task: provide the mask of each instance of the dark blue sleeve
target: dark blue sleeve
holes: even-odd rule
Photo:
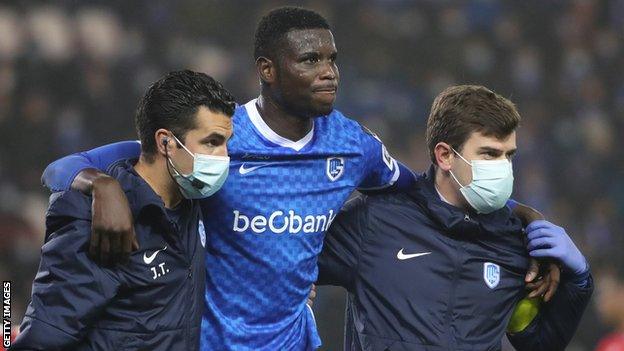
[[[317,282],[318,285],[332,285],[341,286],[349,290],[352,288],[353,279],[359,258],[361,249],[361,243],[367,232],[367,219],[366,196],[361,194],[347,201],[347,202],[327,231],[322,251],[319,257],[319,278]]]
[[[363,156],[362,161],[362,178],[358,185],[358,190],[376,190],[389,187],[396,183],[400,175],[400,170],[395,159],[389,153],[385,146],[377,136],[365,127],[360,125],[359,136],[361,152]]]
[[[509,199],[506,203],[506,205],[509,209],[513,211],[514,209],[518,204],[518,202],[512,199]]]
[[[412,189],[418,178],[418,175],[414,173],[411,169],[400,162],[396,162],[399,172],[398,178],[391,186],[378,188],[368,189],[364,188],[360,188],[357,190],[365,194],[374,194],[392,192],[403,192]]]
[[[84,337],[105,306],[116,294],[119,284],[115,277],[109,272],[99,267],[87,257],[88,243],[91,230],[91,222],[81,218],[89,216],[90,199],[74,190],[58,196],[51,206],[46,219],[53,227],[48,226],[50,232],[42,248],[40,265],[33,284],[31,299],[20,327],[20,332],[10,350],[69,350]],[[77,216],[73,217],[73,211],[77,211]]]
[[[593,279],[589,271],[581,276],[570,279],[564,279],[552,300],[548,303],[542,304],[539,313],[527,328],[521,332],[508,335],[509,340],[518,351],[551,351],[564,350],[574,335],[584,311],[587,306],[593,291]]]
[[[393,186],[394,190],[401,191],[406,191],[412,189],[417,179],[417,175],[409,168],[400,162],[397,161],[400,173],[399,177]]]
[[[48,165],[43,174],[42,179],[42,183],[52,191],[64,191],[69,190],[74,179],[82,170],[89,168],[94,168],[105,172],[109,166],[122,159],[135,158],[140,157],[140,143],[136,141],[124,141],[103,146],[87,151],[64,157]]]

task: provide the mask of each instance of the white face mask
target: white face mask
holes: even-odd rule
[[[510,196],[513,190],[513,173],[511,160],[474,160],[469,162],[456,151],[452,150],[465,162],[471,166],[472,172],[472,182],[464,187],[455,176],[451,170],[450,173],[453,178],[460,186],[460,191],[468,203],[479,213],[490,213],[495,211],[504,207]]]
[[[222,187],[229,173],[229,168],[230,158],[226,156],[217,156],[194,153],[192,153],[174,135],[175,140],[194,158],[192,173],[188,174],[183,174],[177,170],[175,166],[168,157],[168,161],[174,171],[173,177],[179,186],[184,197],[188,199],[199,199],[208,197],[212,195]]]

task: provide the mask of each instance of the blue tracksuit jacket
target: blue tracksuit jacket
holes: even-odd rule
[[[319,262],[319,283],[343,286],[349,291],[345,336],[345,350],[394,351],[500,350],[502,339],[515,304],[526,295],[524,279],[529,259],[520,221],[507,207],[486,215],[463,211],[442,201],[433,186],[433,167],[410,192],[356,197],[347,204],[329,230]],[[549,351],[562,350],[572,337],[593,289],[593,284],[589,272],[582,277],[565,277],[552,301],[542,306],[539,314],[523,332],[510,336],[511,341],[518,350]]]
[[[135,221],[135,230],[140,249],[131,255],[129,264],[108,268],[100,267],[86,256],[91,232],[91,198],[75,191],[68,191],[54,194],[46,216],[47,232],[41,255],[41,263],[33,284],[32,298],[20,328],[21,332],[10,350],[198,350],[205,279],[204,252],[198,231],[202,229],[198,202],[183,200],[177,221],[169,218],[162,201],[141,177],[134,172],[132,163],[128,161],[113,166],[108,173],[117,179],[126,193]]]

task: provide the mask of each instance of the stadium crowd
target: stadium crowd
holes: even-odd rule
[[[523,117],[519,138],[520,153],[514,161],[516,199],[538,208],[552,221],[565,227],[589,260],[598,281],[605,266],[622,267],[624,212],[624,158],[619,141],[624,140],[624,0],[430,1],[376,0],[378,1],[317,1],[295,3],[319,10],[331,20],[338,48],[341,77],[337,108],[377,132],[395,157],[416,170],[425,170],[429,163],[424,138],[424,128],[432,98],[451,83],[475,83],[487,86],[516,102]],[[133,128],[134,109],[147,84],[169,70],[187,68],[203,71],[221,80],[242,104],[252,98],[258,84],[252,57],[253,32],[257,19],[269,9],[286,3],[282,1],[182,1],[63,1],[29,1],[0,4],[0,136],[5,147],[0,148],[0,278],[13,281],[13,323],[17,327],[27,304],[31,283],[39,261],[48,193],[40,184],[40,175],[47,164],[60,156],[110,142],[137,138]],[[326,350],[340,349],[343,292],[336,289],[320,289],[315,307]],[[591,306],[569,350],[591,350],[610,329],[601,319],[597,309]]]

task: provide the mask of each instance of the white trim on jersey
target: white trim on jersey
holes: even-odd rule
[[[314,133],[314,122],[313,120],[312,128],[309,133],[299,140],[295,141],[290,140],[279,135],[269,127],[260,115],[256,105],[257,99],[253,99],[244,105],[248,115],[252,123],[259,132],[268,140],[278,145],[290,148],[296,151],[299,151],[307,145],[312,140]]]
[[[307,304],[307,301],[305,305],[307,307],[312,316],[314,324],[315,324],[315,328],[317,326],[315,317],[313,309]]]

